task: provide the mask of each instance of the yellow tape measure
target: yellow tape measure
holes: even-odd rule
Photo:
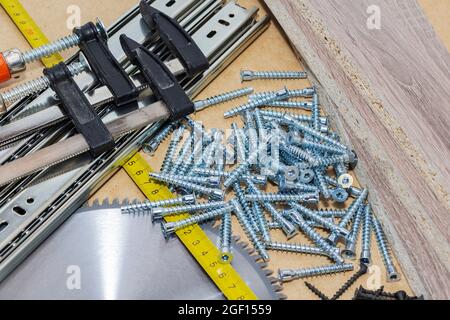
[[[176,233],[179,238],[225,296],[228,300],[254,300],[258,299],[256,296],[230,264],[223,264],[219,262],[219,257],[220,253],[218,249],[197,224],[177,231]],[[157,201],[175,197],[167,187],[149,178],[148,173],[154,171],[138,152],[123,166],[128,174],[149,200]],[[186,218],[189,214],[176,216],[166,217],[166,221],[170,222]]]
[[[43,33],[25,9],[19,1],[15,0],[0,0],[0,4],[4,9],[32,47],[35,48],[49,43],[48,39]],[[60,54],[54,54],[50,56],[42,58],[41,61],[46,67],[51,67],[60,62],[64,61]]]

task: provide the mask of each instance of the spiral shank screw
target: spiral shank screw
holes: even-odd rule
[[[320,215],[325,218],[340,218],[344,217],[347,213],[347,211],[345,210],[336,210],[324,209],[320,209],[316,212]]]
[[[303,218],[299,213],[294,210],[291,213],[291,218],[302,230],[316,245],[318,247],[325,251],[329,257],[338,263],[344,263],[344,259],[340,256],[338,248],[332,246],[315,231]]]
[[[345,250],[342,252],[343,256],[350,259],[355,259],[356,244],[359,232],[363,218],[364,214],[364,211],[366,207],[365,205],[361,205],[355,217],[354,218],[352,228],[350,234],[347,238]]]
[[[154,153],[164,140],[171,134],[174,129],[176,125],[177,124],[173,123],[166,125],[156,136],[152,137],[149,142],[144,142],[143,144],[143,148],[144,152],[148,154],[153,155]]]
[[[282,143],[281,147],[282,146],[284,150],[289,153],[295,157],[308,162],[314,165],[318,165],[321,159],[318,159],[312,155],[307,151],[292,145],[287,145]]]
[[[383,230],[380,222],[377,218],[373,216],[372,219],[372,225],[375,233],[376,239],[378,246],[380,252],[387,272],[387,282],[391,282],[400,280],[399,275],[396,269],[392,259],[390,250],[385,234]]]
[[[262,72],[256,71],[245,70],[241,71],[241,78],[242,82],[255,80],[262,79],[306,79],[307,77],[307,73],[305,72],[282,71],[260,71]]]
[[[131,204],[121,207],[121,212],[124,214],[128,214],[139,213],[147,211],[151,211],[153,208],[169,206],[185,205],[196,204],[196,199],[195,195],[186,195],[181,197],[177,198],[158,201],[147,201],[139,203]]]
[[[290,206],[295,209],[302,213],[310,219],[316,222],[325,227],[333,232],[339,232],[345,236],[349,234],[348,230],[333,223],[317,214],[313,211],[299,204],[295,203],[290,203]]]
[[[372,220],[372,213],[370,204],[369,204],[365,206],[364,214],[364,218],[362,230],[362,247],[360,259],[361,263],[369,264],[371,259],[371,242]]]
[[[312,97],[316,91],[315,92],[315,88],[311,87],[309,88],[290,90],[288,88],[288,97],[286,98],[290,98],[305,97],[305,98]],[[272,91],[269,91],[271,92],[260,92],[250,95],[249,98],[251,100],[260,99],[274,94],[276,92]]]
[[[163,175],[154,173],[150,173],[149,176],[155,179],[166,183],[175,185],[179,187],[197,192],[202,194],[207,195],[214,199],[221,200],[224,198],[224,192],[219,189],[215,189],[202,186],[174,178],[170,175]]]
[[[261,207],[258,203],[253,203],[252,207],[256,217],[257,222],[259,227],[259,231],[265,243],[267,243],[271,241],[270,230],[266,219]]]
[[[160,207],[152,208],[151,212],[152,214],[152,220],[157,220],[161,219],[166,216],[177,214],[186,213],[191,213],[206,210],[212,209],[226,205],[226,203],[222,201],[217,202],[211,202],[199,204],[187,205],[183,206],[165,207]]]
[[[320,130],[320,120],[319,122],[320,113],[319,102],[317,93],[316,92],[313,96],[313,101],[311,110],[312,112],[313,124],[313,128],[316,130]]]
[[[213,219],[233,210],[233,206],[228,204],[224,207],[219,209],[213,210],[200,214],[195,215],[190,217],[186,219],[180,220],[173,222],[162,223],[162,227],[163,233],[166,239],[170,237],[170,235],[179,230],[192,225]]]
[[[239,203],[240,204],[243,211],[246,216],[251,223],[253,229],[257,232],[259,232],[259,226],[257,222],[256,217],[254,217],[253,213],[247,201],[246,202],[244,191],[239,184],[240,183],[235,183],[233,187],[234,192],[236,196],[236,198]]]
[[[264,261],[269,261],[269,256],[266,250],[265,246],[259,238],[256,232],[253,228],[250,221],[249,221],[237,199],[234,199],[231,201],[234,207],[234,212],[239,222],[248,238],[251,242],[258,253]]]
[[[228,111],[224,113],[224,118],[229,118],[234,116],[247,110],[251,110],[263,105],[264,105],[273,101],[286,99],[288,95],[288,92],[286,88],[284,88],[274,94],[264,98],[257,100],[255,100],[243,105]]]
[[[41,77],[22,84],[14,88],[4,92],[0,96],[0,100],[3,100],[4,105],[8,106],[21,99],[39,92],[49,87],[51,81],[45,76],[41,76]],[[76,62],[67,66],[72,76],[74,76],[80,73],[86,69],[87,65],[81,62]]]
[[[80,38],[75,33],[71,35],[67,36],[50,43],[23,53],[22,58],[27,65],[29,63],[51,55],[55,53],[63,51],[76,46],[80,43]]]
[[[185,126],[181,125],[173,134],[166,153],[161,166],[161,173],[167,173],[170,169],[177,147],[180,141],[185,130]]]
[[[312,122],[312,120],[311,116],[298,114],[289,113],[285,112],[281,112],[270,110],[260,110],[260,112],[264,119],[269,118],[274,118],[279,119],[286,115],[292,118],[297,121],[304,122]],[[328,122],[328,119],[325,117],[321,117],[320,120],[325,126]]]
[[[267,104],[268,107],[281,108],[286,108],[301,109],[309,111],[313,108],[312,104],[308,102],[292,101],[274,101]]]
[[[254,91],[252,87],[248,87],[246,88],[240,89],[232,91],[219,95],[202,100],[197,101],[194,103],[196,112],[197,111],[199,111],[211,106],[219,104],[233,100],[250,94]]]
[[[248,201],[269,202],[285,202],[296,201],[310,203],[317,203],[319,199],[319,196],[317,192],[313,192],[315,193],[293,194],[267,193],[261,194],[247,194],[244,198]]]
[[[269,243],[266,243],[266,248],[270,250],[271,250],[296,253],[309,254],[315,255],[328,256],[328,254],[320,248],[311,246],[303,245],[292,243],[271,242],[267,242]]]
[[[336,264],[332,265],[322,266],[311,268],[299,269],[295,270],[291,269],[279,269],[279,277],[280,281],[285,282],[291,281],[291,280],[310,277],[323,275],[327,274],[331,274],[349,271],[352,271],[354,268],[353,264],[348,263]]]
[[[232,228],[231,213],[227,212],[223,214],[222,219],[220,230],[219,246],[220,254],[219,260],[223,263],[231,263],[233,257],[231,249],[232,239]]]

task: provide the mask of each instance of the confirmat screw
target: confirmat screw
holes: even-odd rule
[[[156,201],[148,201],[126,205],[121,207],[121,212],[125,214],[129,214],[140,213],[144,211],[150,211],[154,208],[159,207],[171,206],[196,204],[196,199],[195,195],[187,195],[180,197],[171,199]]]
[[[270,230],[265,216],[261,207],[258,203],[253,203],[252,208],[253,211],[256,217],[257,222],[259,227],[259,232],[263,239],[265,243],[267,243],[271,241]]]
[[[307,203],[311,203],[313,204],[318,203],[319,199],[319,194],[316,192],[312,193],[294,194],[269,193],[253,194],[248,194],[244,197],[247,201],[256,202],[254,201],[263,202],[286,202],[295,201]]]
[[[224,113],[224,118],[229,118],[241,113],[245,112],[245,111],[254,109],[258,107],[274,101],[286,99],[288,95],[287,89],[285,88],[281,90],[272,95],[258,100],[254,100],[248,103],[228,111]]]
[[[264,245],[259,238],[255,231],[252,227],[251,223],[246,216],[242,208],[236,198],[231,201],[234,207],[234,212],[244,231],[249,239],[252,243],[255,249],[264,261],[269,261],[269,256]]]
[[[308,102],[294,101],[274,101],[269,103],[268,103],[264,106],[276,108],[286,108],[301,109],[309,111],[311,110],[313,106],[312,103]]]
[[[280,118],[286,115],[296,120],[296,121],[305,122],[312,122],[312,117],[308,115],[297,114],[285,112],[281,112],[270,110],[259,110],[260,114],[265,118]],[[320,117],[320,121],[322,125],[327,125],[328,121],[329,120],[325,117]]]
[[[241,82],[263,79],[275,79],[279,80],[286,79],[307,79],[307,72],[285,71],[258,71],[242,70],[241,73]]]
[[[347,238],[345,250],[342,251],[342,255],[346,258],[351,259],[355,259],[356,255],[356,244],[361,224],[364,215],[364,211],[366,207],[365,205],[361,205],[353,220],[353,223],[352,228],[350,234]]]
[[[353,264],[348,263],[338,264],[309,268],[293,270],[295,269],[279,269],[279,280],[283,282],[293,281],[291,280],[310,277],[343,272],[352,271],[354,268]]]
[[[291,98],[306,97],[304,98],[312,97],[316,91],[315,92],[315,88],[311,87],[307,88],[301,89],[295,89],[293,90],[287,89],[288,93],[288,97],[285,99]],[[276,92],[274,91],[271,91],[267,92],[260,92],[250,95],[249,98],[251,100],[260,99],[272,95]]]
[[[365,206],[363,218],[362,237],[362,247],[361,251],[360,262],[366,264],[370,264],[371,260],[371,242],[372,220],[372,213],[370,204],[369,204]]]
[[[177,179],[173,179],[171,175],[166,175],[154,173],[150,173],[149,176],[155,179],[166,183],[175,185],[184,189],[193,190],[191,191],[197,192],[201,194],[207,195],[214,199],[220,200],[224,198],[224,191],[217,189],[210,188],[191,183],[181,180]]]
[[[384,232],[381,225],[380,221],[374,216],[372,218],[372,225],[375,233],[376,239],[380,253],[383,259],[387,274],[387,282],[399,281],[400,277],[393,262],[391,255],[389,246]]]
[[[49,87],[50,81],[47,76],[41,76],[41,77],[19,85],[16,87],[6,91],[0,94],[0,113],[5,112],[7,108],[15,102],[21,99],[39,92]],[[67,66],[72,76],[74,76],[84,71],[88,67],[86,62],[75,62]]]
[[[220,226],[219,248],[220,252],[219,261],[223,263],[231,263],[233,257],[231,249],[232,235],[232,229],[231,212],[225,212],[222,217],[221,228]]]
[[[217,170],[202,168],[193,168],[192,172],[197,174],[213,176],[228,177],[230,176],[230,173],[226,171]],[[258,185],[265,185],[267,182],[267,176],[263,175],[244,175],[243,177],[244,181],[245,179],[249,179],[254,183]]]
[[[233,210],[233,206],[228,204],[224,207],[220,209],[213,210],[200,214],[195,215],[183,220],[179,220],[175,222],[169,222],[161,224],[164,235],[166,239],[170,237],[170,235],[179,230],[192,225],[213,219]]]
[[[172,132],[177,124],[175,123],[171,123],[167,125],[166,125],[156,136],[152,137],[150,141],[146,142],[143,143],[143,148],[144,152],[152,156],[161,144]]]
[[[232,91],[222,94],[209,98],[202,100],[197,101],[194,103],[195,109],[196,111],[200,111],[208,107],[229,101],[239,98],[243,96],[251,94],[254,90],[250,87],[245,88]]]
[[[166,173],[169,171],[178,145],[181,140],[186,127],[184,125],[180,125],[180,126],[173,134],[163,161],[160,172],[162,173]]]
[[[287,252],[316,255],[327,256],[328,256],[327,253],[320,248],[311,246],[292,243],[271,242],[267,242],[269,243],[266,243],[266,248],[270,250]]]
[[[187,213],[191,213],[218,208],[218,207],[222,207],[226,205],[226,203],[222,201],[216,202],[210,202],[198,204],[180,206],[168,207],[162,207],[152,208],[150,212],[151,212],[153,221],[162,219],[164,217],[177,214]]]

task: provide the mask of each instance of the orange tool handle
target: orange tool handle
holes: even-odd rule
[[[9,67],[3,56],[4,55],[0,53],[0,83],[8,80],[11,78],[11,74],[9,68]]]

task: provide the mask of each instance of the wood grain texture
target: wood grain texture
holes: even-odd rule
[[[265,0],[296,50],[313,74],[318,84],[328,97],[330,102],[324,105],[325,109],[336,118],[338,128],[357,151],[361,161],[358,171],[358,177],[371,191],[370,197],[387,230],[403,268],[414,290],[432,298],[450,298],[450,221],[449,217],[450,159],[450,59],[447,51],[435,34],[416,1],[406,0]],[[367,25],[367,8],[372,5],[378,5],[381,15],[381,30],[368,30]]]

